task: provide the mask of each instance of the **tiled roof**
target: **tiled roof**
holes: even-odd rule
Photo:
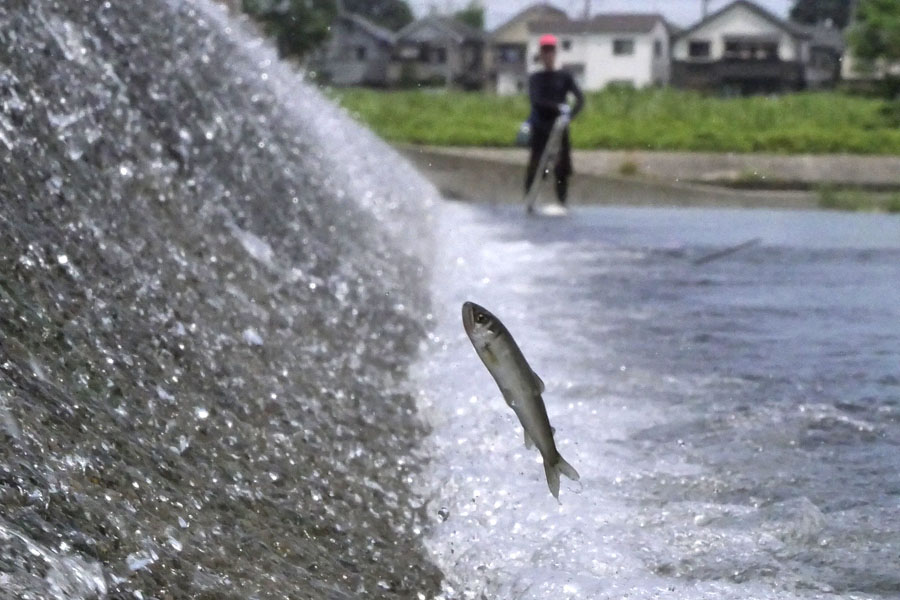
[[[803,30],[811,37],[811,42],[812,46],[829,48],[842,53],[846,44],[842,33],[838,28],[821,25],[814,25],[794,24],[794,26]]]
[[[552,13],[556,14],[558,18],[567,19],[568,17],[565,11],[551,4],[544,2],[531,5],[520,11],[495,28],[494,32],[501,30],[520,19],[524,16],[531,12],[543,11],[548,13]]]
[[[459,40],[484,40],[485,36],[484,32],[475,29],[456,19],[449,17],[435,15],[428,16],[413,22],[403,28],[396,34],[398,39],[402,39],[410,36],[417,30],[425,26],[431,25],[446,32]]]
[[[667,24],[663,16],[656,13],[609,13],[597,15],[590,19],[572,20],[546,20],[536,21],[529,24],[529,32],[534,33],[557,33],[561,34],[574,33],[649,33],[659,23]]]
[[[782,19],[760,6],[748,0],[736,0],[716,11],[710,14],[706,17],[680,33],[677,37],[682,37],[690,34],[712,21],[718,18],[719,16],[737,6],[742,6],[754,12],[779,27],[798,37],[809,37],[809,34],[798,24]]]
[[[346,12],[340,15],[340,17],[348,20],[361,29],[365,31],[375,38],[392,46],[395,42],[395,34],[391,31],[374,23],[362,16],[354,13]]]

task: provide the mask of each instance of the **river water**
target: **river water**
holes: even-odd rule
[[[428,544],[436,561],[448,575],[447,596],[501,598],[897,598],[900,591],[900,217],[819,212],[578,207],[569,218],[527,218],[519,207],[449,204],[441,205],[439,274],[433,291],[438,322],[420,370],[420,403],[432,421],[431,512],[435,525]],[[503,320],[546,385],[544,397],[561,453],[581,474],[580,484],[564,480],[559,505],[548,492],[537,451],[524,449],[521,429],[462,330],[459,309],[465,299],[481,303]],[[714,252],[758,238],[738,252],[695,265]]]

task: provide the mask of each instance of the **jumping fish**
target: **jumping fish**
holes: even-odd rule
[[[536,444],[542,456],[547,482],[552,495],[558,499],[560,473],[573,480],[579,480],[579,473],[561,457],[555,445],[552,428],[541,396],[545,387],[541,379],[533,371],[513,338],[501,321],[486,309],[472,302],[465,302],[462,307],[462,317],[465,330],[477,353],[498,385],[505,400],[515,413],[524,429],[525,446],[529,448]]]

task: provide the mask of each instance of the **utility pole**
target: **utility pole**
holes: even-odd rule
[[[709,0],[701,0],[702,4],[702,18],[704,19],[708,16],[709,12]]]
[[[585,0],[584,3],[584,10],[583,17],[586,21],[590,19],[591,13],[591,0]]]

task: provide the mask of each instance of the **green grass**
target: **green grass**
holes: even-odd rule
[[[829,92],[796,94],[781,96],[726,99],[670,89],[638,90],[620,89],[588,94],[585,109],[572,126],[572,145],[579,148],[675,150],[730,152],[900,154],[900,129],[893,123],[884,101]],[[450,91],[378,91],[362,89],[343,89],[330,92],[348,111],[388,141],[452,146],[513,146],[518,125],[529,115],[525,96],[503,97],[487,94]]]
[[[850,211],[866,211],[870,212],[877,211],[893,213],[900,213],[900,193],[887,194],[856,189],[845,189],[826,186],[819,189],[819,208]]]

